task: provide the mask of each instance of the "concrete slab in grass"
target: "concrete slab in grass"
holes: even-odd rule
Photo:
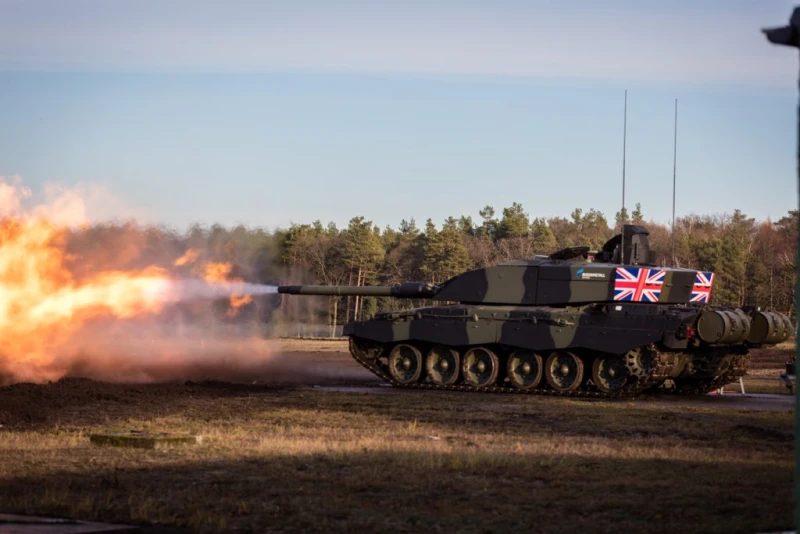
[[[165,433],[149,433],[138,431],[132,431],[127,433],[102,433],[90,435],[90,441],[95,444],[100,445],[153,449],[159,447],[181,445],[193,445],[199,442],[197,436],[189,435],[180,435]]]
[[[7,514],[0,514],[0,534],[49,534],[54,533],[69,534],[111,533],[116,534],[140,532],[140,528],[128,525],[119,525],[81,521],[67,519]]]

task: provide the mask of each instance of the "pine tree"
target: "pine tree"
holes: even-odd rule
[[[380,240],[380,233],[377,228],[373,228],[372,222],[364,220],[364,218],[359,216],[351,219],[345,234],[342,253],[343,260],[350,268],[352,273],[355,277],[355,286],[362,286],[369,280],[376,275],[377,267],[385,255],[385,251]],[[357,321],[362,317],[363,301],[357,295],[354,300],[353,316]],[[374,301],[370,301],[370,308]]]
[[[631,215],[632,217],[632,224],[639,225],[644,224],[644,219],[643,214],[641,210],[641,204],[636,202],[635,208]]]
[[[541,218],[536,218],[531,225],[531,231],[534,253],[541,254],[549,254],[553,252],[555,248],[556,242],[555,236],[545,220]]]
[[[722,253],[720,278],[728,299],[726,304],[740,306],[744,304],[747,284],[747,270],[753,237],[754,219],[749,219],[738,209],[733,212],[728,228],[721,240]]]
[[[527,237],[529,233],[529,229],[530,223],[528,215],[523,209],[521,204],[514,202],[510,208],[504,208],[502,218],[497,226],[496,238],[499,240],[502,239],[518,237]]]
[[[615,227],[614,229],[617,234],[621,231],[623,225],[630,223],[630,219],[628,213],[627,208],[623,207],[620,211],[615,214]]]
[[[482,225],[478,230],[478,236],[487,237],[493,241],[496,240],[498,226],[498,222],[495,218],[495,212],[492,206],[486,206],[478,212],[483,221]]]
[[[468,252],[462,240],[463,235],[457,225],[445,225],[440,233],[429,218],[426,225],[425,238],[423,249],[424,257],[421,268],[430,283],[437,284],[465,271],[471,266]]]

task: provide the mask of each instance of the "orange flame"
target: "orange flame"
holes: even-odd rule
[[[208,263],[205,267],[205,274],[204,279],[210,283],[222,283],[229,287],[231,282],[236,283],[242,283],[244,279],[237,277],[229,278],[232,271],[232,265],[229,263]],[[230,308],[227,313],[229,317],[235,317],[239,312],[239,308],[252,301],[251,296],[234,291],[230,298]]]
[[[64,263],[66,256],[63,249],[65,229],[42,219],[24,219],[16,217],[0,218],[0,341],[3,347],[0,362],[11,357],[15,367],[27,369],[27,373],[37,374],[32,369],[47,369],[53,362],[53,348],[70,337],[89,319],[101,316],[127,318],[140,314],[157,312],[163,307],[160,297],[169,287],[170,281],[165,271],[155,267],[136,272],[104,272],[80,283],[75,281]]]
[[[188,264],[194,263],[197,259],[199,255],[199,252],[193,249],[189,249],[179,258],[174,261],[173,266],[182,266]]]
[[[238,308],[251,302],[252,300],[251,295],[239,295],[233,294],[230,299],[230,303],[232,307],[228,312],[228,316],[234,316],[238,314]]]
[[[127,319],[160,312],[175,286],[167,270],[153,266],[137,271],[113,271],[73,274],[69,265],[82,259],[66,254],[66,236],[70,226],[86,226],[87,199],[73,191],[58,187],[45,188],[46,204],[25,208],[25,202],[32,198],[30,190],[22,186],[19,178],[6,179],[0,175],[0,382],[57,380],[63,376],[80,355],[69,351],[82,350],[85,343],[96,339],[95,332],[88,327],[98,319]],[[221,284],[232,294],[230,315],[235,315],[240,307],[250,301],[250,297],[235,291],[231,284],[242,279],[229,280],[232,270],[231,264],[210,264],[204,267],[206,281]],[[174,267],[196,263],[200,254],[195,250],[189,250],[174,262]],[[105,353],[97,358],[111,373],[117,364],[104,359],[112,357]],[[157,358],[170,358],[160,349],[154,353]],[[202,273],[203,265],[196,265],[194,269]],[[82,266],[91,267],[87,258]]]
[[[206,264],[204,279],[210,283],[223,283],[228,281],[228,277],[232,269],[232,265],[229,263],[215,263],[214,262]]]

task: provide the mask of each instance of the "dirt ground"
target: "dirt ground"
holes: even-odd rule
[[[794,462],[794,403],[777,379],[794,347],[756,351],[745,385],[748,392],[777,393],[789,410],[761,410],[753,405],[728,403],[730,396],[675,402],[654,398],[611,402],[505,395],[407,391],[378,387],[379,381],[351,360],[342,341],[281,340],[270,376],[257,376],[248,385],[209,381],[142,385],[107,384],[74,377],[46,385],[18,384],[0,389],[0,512],[46,515],[141,525],[146,532],[195,531],[377,531],[490,532],[494,531],[691,532],[761,532],[794,529],[791,503]],[[202,438],[198,445],[149,450],[95,446],[89,442],[90,433],[128,431],[191,433]]]

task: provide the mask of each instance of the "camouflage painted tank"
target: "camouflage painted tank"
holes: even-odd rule
[[[373,319],[348,323],[344,328],[353,358],[379,377],[397,387],[611,397],[632,395],[660,387],[674,392],[703,394],[739,379],[748,369],[750,347],[780,343],[790,337],[793,327],[786,314],[750,308],[709,307],[714,273],[656,266],[645,227],[626,225],[622,233],[609,240],[600,251],[591,252],[588,247],[573,247],[552,254],[468,271],[437,286],[412,281],[389,287],[315,286],[280,286],[280,294],[389,296],[439,301],[440,305],[377,314]]]

